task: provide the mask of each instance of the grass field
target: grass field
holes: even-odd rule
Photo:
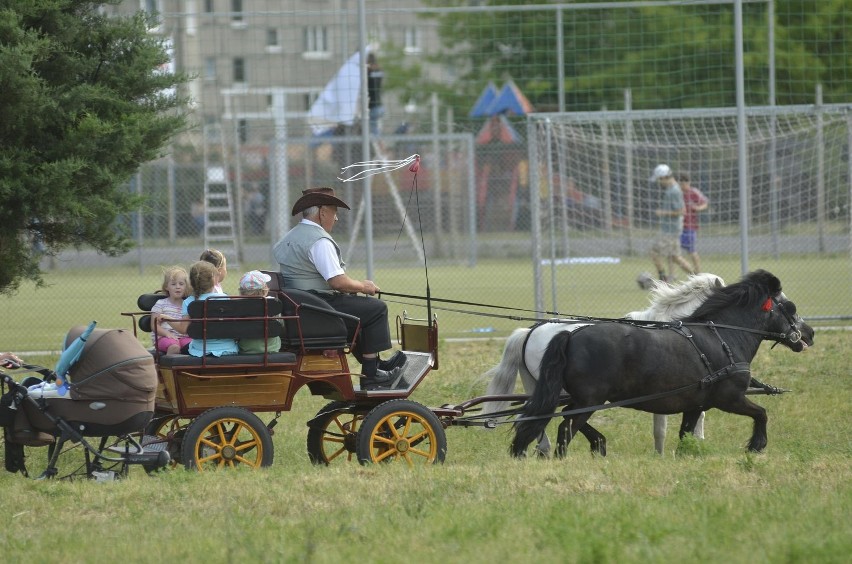
[[[846,562],[852,547],[852,534],[846,524],[852,504],[852,450],[846,412],[852,398],[852,332],[817,330],[816,346],[801,355],[764,346],[752,365],[757,378],[794,391],[783,396],[756,398],[769,412],[769,446],[764,454],[750,456],[742,450],[751,430],[751,420],[712,410],[707,416],[707,439],[686,455],[675,456],[676,436],[670,433],[665,457],[654,455],[650,415],[615,409],[596,415],[592,422],[608,437],[609,457],[591,457],[584,438],[573,443],[567,460],[513,460],[506,454],[511,435],[507,425],[494,430],[447,428],[449,451],[444,465],[411,471],[395,466],[361,467],[350,463],[324,468],[311,467],[305,450],[306,422],[327,402],[301,391],[274,431],[275,462],[269,470],[203,474],[173,470],[150,478],[136,468],[127,480],[114,483],[29,481],[7,473],[0,475],[4,512],[0,534],[5,561],[86,562],[120,559],[124,561],[253,562],[495,562],[666,562],[680,560],[747,562]],[[56,351],[69,327],[97,319],[102,327],[132,327],[120,311],[134,311],[136,295],[157,288],[160,276],[154,267],[141,275],[128,267],[95,270],[73,269],[47,274],[47,289],[24,288],[14,297],[0,299],[2,349],[17,351]],[[441,329],[441,366],[411,396],[428,407],[457,402],[483,394],[486,385],[478,376],[499,360],[505,334],[530,322],[436,309]],[[559,311],[585,315],[616,316],[647,305],[646,293],[635,287],[635,275],[648,268],[645,259],[629,259],[620,264],[561,267],[556,272]],[[430,266],[430,291],[437,297],[532,309],[534,303],[529,261],[482,261],[474,268]],[[852,303],[848,257],[773,260],[752,257],[752,265],[776,272],[803,316],[849,314]],[[376,278],[385,291],[423,295],[425,284],[421,269],[378,268]],[[707,258],[715,272],[732,282],[739,278],[739,261]],[[392,314],[426,315],[422,306],[389,302]],[[53,367],[56,353],[27,354],[26,361]],[[47,449],[33,449],[30,469],[39,472]],[[235,291],[239,272],[230,273],[225,291]],[[550,272],[545,270],[546,309],[550,309]],[[530,316],[524,312],[496,311],[500,315]],[[457,343],[456,337],[486,337]],[[447,304],[450,309],[480,309]]]
[[[97,320],[100,327],[132,328],[130,320],[119,313],[136,310],[136,296],[157,289],[161,281],[161,271],[155,267],[148,268],[142,275],[133,266],[92,269],[68,269],[45,273],[46,288],[37,289],[26,285],[13,297],[0,297],[0,313],[5,321],[0,330],[0,349],[19,351],[55,351],[60,349],[64,336],[71,327]],[[579,315],[618,317],[627,312],[648,307],[647,294],[634,283],[638,273],[649,270],[650,263],[645,257],[625,258],[618,264],[590,264],[557,267],[553,278],[548,267],[543,270],[544,310]],[[764,268],[779,276],[787,293],[804,317],[844,315],[852,319],[852,263],[847,256],[825,257],[795,256],[779,260],[756,256],[749,261],[753,268]],[[517,259],[512,261],[482,260],[473,268],[440,264],[429,268],[431,297],[532,310],[534,306],[532,266],[528,260]],[[529,325],[534,312],[481,308],[461,305],[434,303],[443,337],[481,336],[481,332],[505,337],[515,327]],[[402,268],[381,265],[376,267],[375,280],[385,292],[425,296],[426,283],[423,268]],[[732,283],[739,278],[740,263],[736,257],[710,257],[704,259],[708,269]],[[426,317],[424,301],[386,296],[392,319],[406,310],[413,317]],[[226,292],[236,294],[240,271],[232,271],[223,284]],[[271,268],[269,264],[248,264],[242,269]],[[558,289],[555,307],[552,297],[553,281]],[[364,272],[354,269],[349,274],[363,278]],[[830,323],[851,323],[849,319]]]
[[[592,421],[608,438],[609,456],[591,457],[585,439],[577,438],[565,460],[512,459],[506,454],[511,435],[508,425],[493,431],[449,427],[446,464],[411,471],[398,465],[312,467],[305,451],[306,421],[327,402],[302,390],[295,399],[293,412],[284,413],[274,435],[275,461],[269,469],[200,474],[176,470],[149,477],[135,467],[127,480],[112,483],[31,481],[4,472],[0,477],[4,514],[0,534],[5,561],[60,562],[345,562],[641,562],[847,562],[852,546],[852,533],[847,525],[852,505],[852,449],[846,412],[852,398],[849,331],[817,331],[815,346],[801,355],[764,345],[753,363],[755,377],[794,391],[779,397],[756,397],[768,410],[769,447],[762,455],[748,455],[742,449],[751,431],[751,420],[713,410],[707,414],[706,439],[686,455],[675,455],[676,435],[670,434],[664,457],[654,455],[650,415],[621,408],[597,414]],[[431,373],[411,398],[430,407],[482,395],[486,384],[477,377],[500,358],[502,338],[479,341],[441,343],[441,370]],[[42,470],[33,459],[30,470]]]

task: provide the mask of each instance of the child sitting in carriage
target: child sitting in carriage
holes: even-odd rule
[[[167,295],[155,303],[151,310],[153,322],[157,330],[152,331],[152,341],[157,350],[166,354],[172,354],[185,353],[191,340],[187,335],[176,330],[167,319],[177,320],[183,317],[182,309],[184,300],[188,295],[191,289],[189,285],[188,275],[185,269],[178,266],[165,269],[162,290]]]
[[[183,301],[181,316],[184,321],[172,322],[172,326],[179,332],[186,332],[189,326],[190,318],[188,309],[191,302],[211,299],[220,296],[227,297],[225,293],[214,290],[219,281],[219,274],[216,268],[211,263],[201,260],[196,262],[191,266],[189,274],[189,281],[194,293]],[[234,354],[238,354],[239,350],[235,339],[191,339],[187,351],[190,355],[199,357],[206,355],[220,356]]]
[[[268,295],[269,290],[267,283],[272,279],[269,275],[257,270],[253,270],[244,274],[240,280],[239,287],[239,292],[241,296],[255,296],[264,297]],[[262,354],[267,351],[270,352],[278,352],[281,347],[281,338],[277,336],[265,339],[241,338],[238,343],[240,352],[244,354]]]

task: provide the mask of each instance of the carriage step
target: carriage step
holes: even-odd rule
[[[118,454],[123,454],[127,453],[131,454],[154,453],[167,450],[168,442],[160,437],[145,435],[140,442],[144,451],[140,451],[133,443],[121,444],[117,444],[107,447],[105,450]]]

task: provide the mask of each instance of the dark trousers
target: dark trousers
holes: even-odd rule
[[[351,353],[363,365],[363,354],[377,353],[392,348],[388,320],[387,304],[380,299],[350,294],[330,294],[316,293],[337,311],[358,317],[361,321],[359,334]],[[356,322],[345,319],[349,341],[353,338],[357,326]]]

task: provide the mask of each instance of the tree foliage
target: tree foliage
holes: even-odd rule
[[[183,104],[175,89],[187,78],[162,71],[169,57],[161,39],[148,33],[144,14],[121,18],[103,16],[96,10],[100,3],[77,0],[0,0],[0,123],[0,293],[11,293],[26,279],[41,283],[39,260],[42,252],[55,253],[67,247],[87,245],[112,256],[126,252],[130,245],[127,229],[116,220],[141,204],[124,186],[140,164],[157,157],[170,138],[185,126],[185,118],[178,110]]]
[[[623,107],[625,89],[631,89],[633,109],[653,109],[733,106],[735,101],[734,17],[732,4],[680,5],[608,9],[589,6],[563,10],[565,101],[567,111],[596,111],[607,105],[610,109]],[[446,103],[455,104],[463,114],[489,81],[515,80],[539,111],[554,111],[558,108],[557,34],[554,10],[508,11],[504,10],[435,12],[426,16],[436,20],[443,48],[435,61],[454,66],[458,77],[454,89],[441,89]],[[823,85],[825,103],[847,102],[852,83],[848,32],[852,24],[848,0],[827,0],[815,3],[804,0],[775,0],[776,101],[780,104],[813,104],[816,83]],[[768,42],[767,4],[745,3],[743,9],[746,103],[752,105],[768,104]],[[467,0],[424,0],[429,6],[470,6]],[[525,0],[482,0],[477,6],[526,5]]]

